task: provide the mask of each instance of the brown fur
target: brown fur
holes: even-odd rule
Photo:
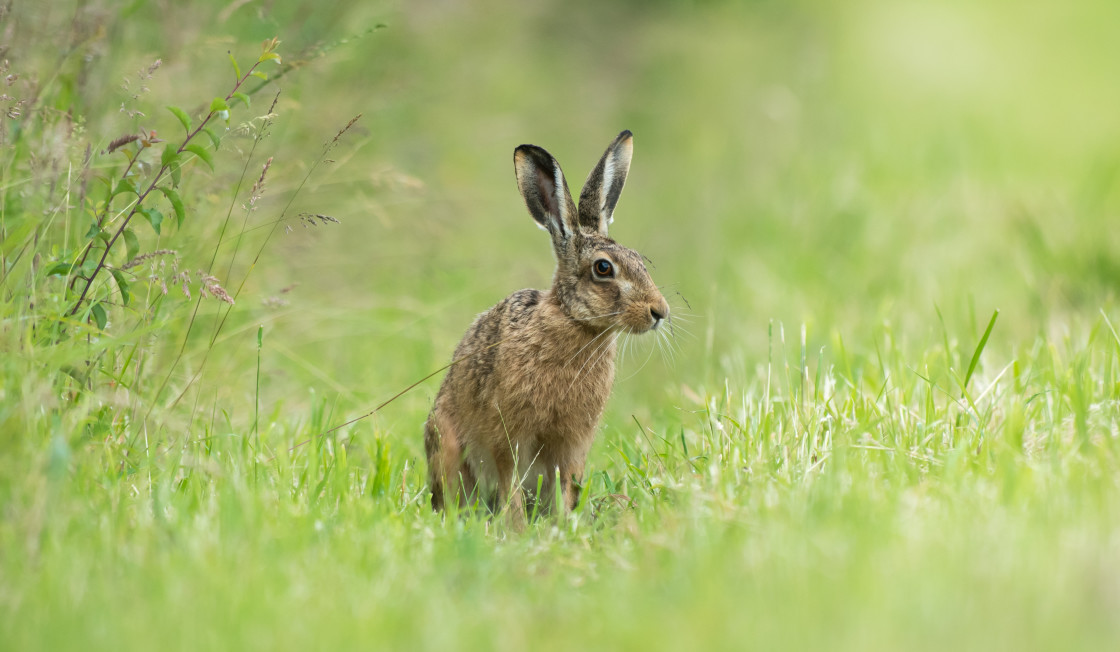
[[[628,171],[632,146],[631,133],[623,132],[610,146],[586,181],[577,210],[556,161],[545,150],[525,144],[514,151],[518,185],[535,220],[551,234],[558,265],[549,291],[518,290],[476,319],[454,352],[455,361],[442,384],[424,429],[433,509],[441,509],[452,500],[463,506],[479,501],[494,510],[508,506],[513,518],[523,520],[530,500],[543,512],[550,509],[557,476],[564,509],[572,509],[577,503],[587,455],[612,386],[617,337],[622,332],[639,333],[655,328],[669,315],[669,307],[651,279],[639,254],[612,241],[606,232]],[[603,277],[593,270],[603,259],[613,267],[613,276]]]

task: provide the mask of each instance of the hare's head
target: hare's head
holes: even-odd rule
[[[608,236],[608,228],[629,170],[633,149],[632,133],[624,130],[610,145],[585,182],[577,207],[572,199],[559,164],[545,149],[531,145],[522,145],[515,150],[514,159],[517,182],[530,213],[539,226],[550,233],[557,260],[554,290],[569,317],[588,328],[596,330],[622,330],[639,333],[656,328],[669,316],[669,306],[649,275],[640,254],[618,244]]]

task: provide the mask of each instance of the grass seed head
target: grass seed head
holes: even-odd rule
[[[120,269],[125,270],[138,266],[148,260],[162,256],[172,255],[173,256],[177,256],[179,252],[169,249],[161,249],[138,255],[124,264]]]

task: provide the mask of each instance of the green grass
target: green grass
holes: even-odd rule
[[[470,9],[412,3],[330,8],[296,2],[113,7],[60,1],[15,7],[7,52],[22,116],[4,119],[0,217],[0,649],[526,649],[1113,649],[1120,640],[1120,354],[1116,217],[1119,132],[1114,3],[817,3],[563,3],[513,8],[486,1]],[[584,504],[565,520],[540,519],[521,534],[479,517],[444,518],[429,510],[420,430],[439,378],[338,430],[444,364],[472,317],[515,289],[548,284],[552,262],[517,193],[510,162],[514,146],[531,141],[555,153],[576,188],[612,136],[625,127],[635,131],[634,164],[612,228],[617,240],[648,255],[678,319],[670,351],[650,339],[633,339],[590,459]],[[140,250],[176,249],[183,269],[208,270],[237,298],[235,306],[161,287],[137,272],[127,308],[111,278],[91,289],[106,311],[50,331],[73,300],[45,266],[84,245],[90,218],[79,197],[89,144],[89,188],[124,171],[123,157],[101,153],[114,138],[144,128],[175,144],[184,132],[167,104],[198,116],[233,84],[227,50],[247,69],[263,40],[279,34],[286,70],[234,109],[213,164],[186,163],[179,191],[188,209],[181,229],[168,217],[160,234],[137,225]],[[256,211],[242,210],[267,157],[273,160]],[[164,62],[135,101],[135,72],[160,57]],[[262,115],[282,88],[268,135],[253,140]],[[325,144],[358,113],[361,118],[315,167]],[[331,215],[342,223],[302,226],[300,213]],[[128,206],[116,199],[107,224],[118,226]]]

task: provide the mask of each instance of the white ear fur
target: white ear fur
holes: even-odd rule
[[[557,220],[560,225],[565,225],[568,223],[567,206],[566,198],[559,196],[560,192],[566,192],[566,184],[559,164],[553,158],[554,170],[554,192],[556,196]],[[561,190],[557,193],[556,190]]]
[[[615,165],[613,157],[605,160],[602,183],[603,187],[609,188],[613,180]],[[601,220],[605,219],[606,224],[613,224],[613,210],[609,211],[606,210],[606,193],[600,193],[601,199],[599,208]]]

